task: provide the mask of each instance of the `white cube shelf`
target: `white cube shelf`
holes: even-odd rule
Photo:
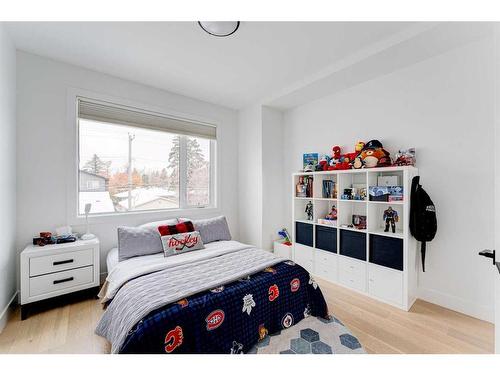
[[[292,198],[292,236],[293,240],[292,259],[314,275],[405,310],[409,310],[416,299],[417,280],[417,245],[415,239],[409,234],[409,194],[413,177],[419,174],[415,167],[406,166],[337,171],[303,172],[293,174],[292,179],[294,196]],[[403,200],[390,202],[369,201],[369,186],[378,186],[378,181],[387,180],[386,176],[395,176],[398,185],[403,187]],[[309,197],[295,197],[296,185],[300,176],[313,176],[313,195]],[[386,233],[383,212],[390,206],[398,212],[399,220],[396,224],[396,230],[394,234],[391,227]],[[366,188],[367,195],[365,200],[346,200],[341,198],[344,190],[350,188]],[[367,229],[346,228],[342,226],[352,224],[352,215],[366,215]],[[336,185],[336,198],[323,197],[323,180],[333,180]],[[336,206],[338,219],[334,226],[318,223],[330,211],[332,204]],[[307,220],[304,210],[308,201],[313,202],[313,220]],[[305,224],[311,234],[297,236],[296,223]],[[325,251],[325,237],[317,238],[325,235],[331,238],[331,251]],[[356,240],[356,250],[349,247],[354,247],[353,236]],[[317,228],[329,228],[326,232]]]

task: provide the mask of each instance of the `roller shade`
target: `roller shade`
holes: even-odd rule
[[[78,117],[82,119],[119,124],[124,125],[171,132],[173,133],[205,138],[216,139],[216,126],[208,124],[204,124],[170,117],[157,113],[145,111],[136,108],[117,105],[111,103],[96,101],[84,98],[78,98]]]

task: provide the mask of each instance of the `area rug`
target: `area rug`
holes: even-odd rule
[[[251,349],[247,354],[366,354],[359,341],[339,320],[334,317],[327,319],[319,318],[310,316],[297,324],[289,328],[274,334],[267,336]]]

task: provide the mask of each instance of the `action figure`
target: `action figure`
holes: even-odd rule
[[[392,232],[393,233],[395,233],[395,224],[399,219],[397,211],[393,210],[394,209],[390,206],[385,210],[383,214],[383,219],[385,222],[385,227],[384,232],[388,232],[389,230],[389,226],[391,226]]]
[[[330,220],[337,220],[337,210],[335,205],[333,205],[331,210],[329,214],[326,215],[325,219]]]
[[[313,219],[313,205],[311,201],[310,201],[306,204],[305,208],[305,212],[307,216],[307,220],[312,221]]]
[[[304,176],[299,176],[299,180],[297,184],[296,185],[296,196],[299,197],[306,197],[306,185],[304,181]]]

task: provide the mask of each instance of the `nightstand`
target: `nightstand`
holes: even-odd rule
[[[26,319],[29,305],[35,302],[91,288],[98,288],[100,284],[100,255],[99,240],[96,238],[91,240],[80,240],[70,243],[41,246],[31,245],[27,246],[20,254],[21,307],[21,320]]]

